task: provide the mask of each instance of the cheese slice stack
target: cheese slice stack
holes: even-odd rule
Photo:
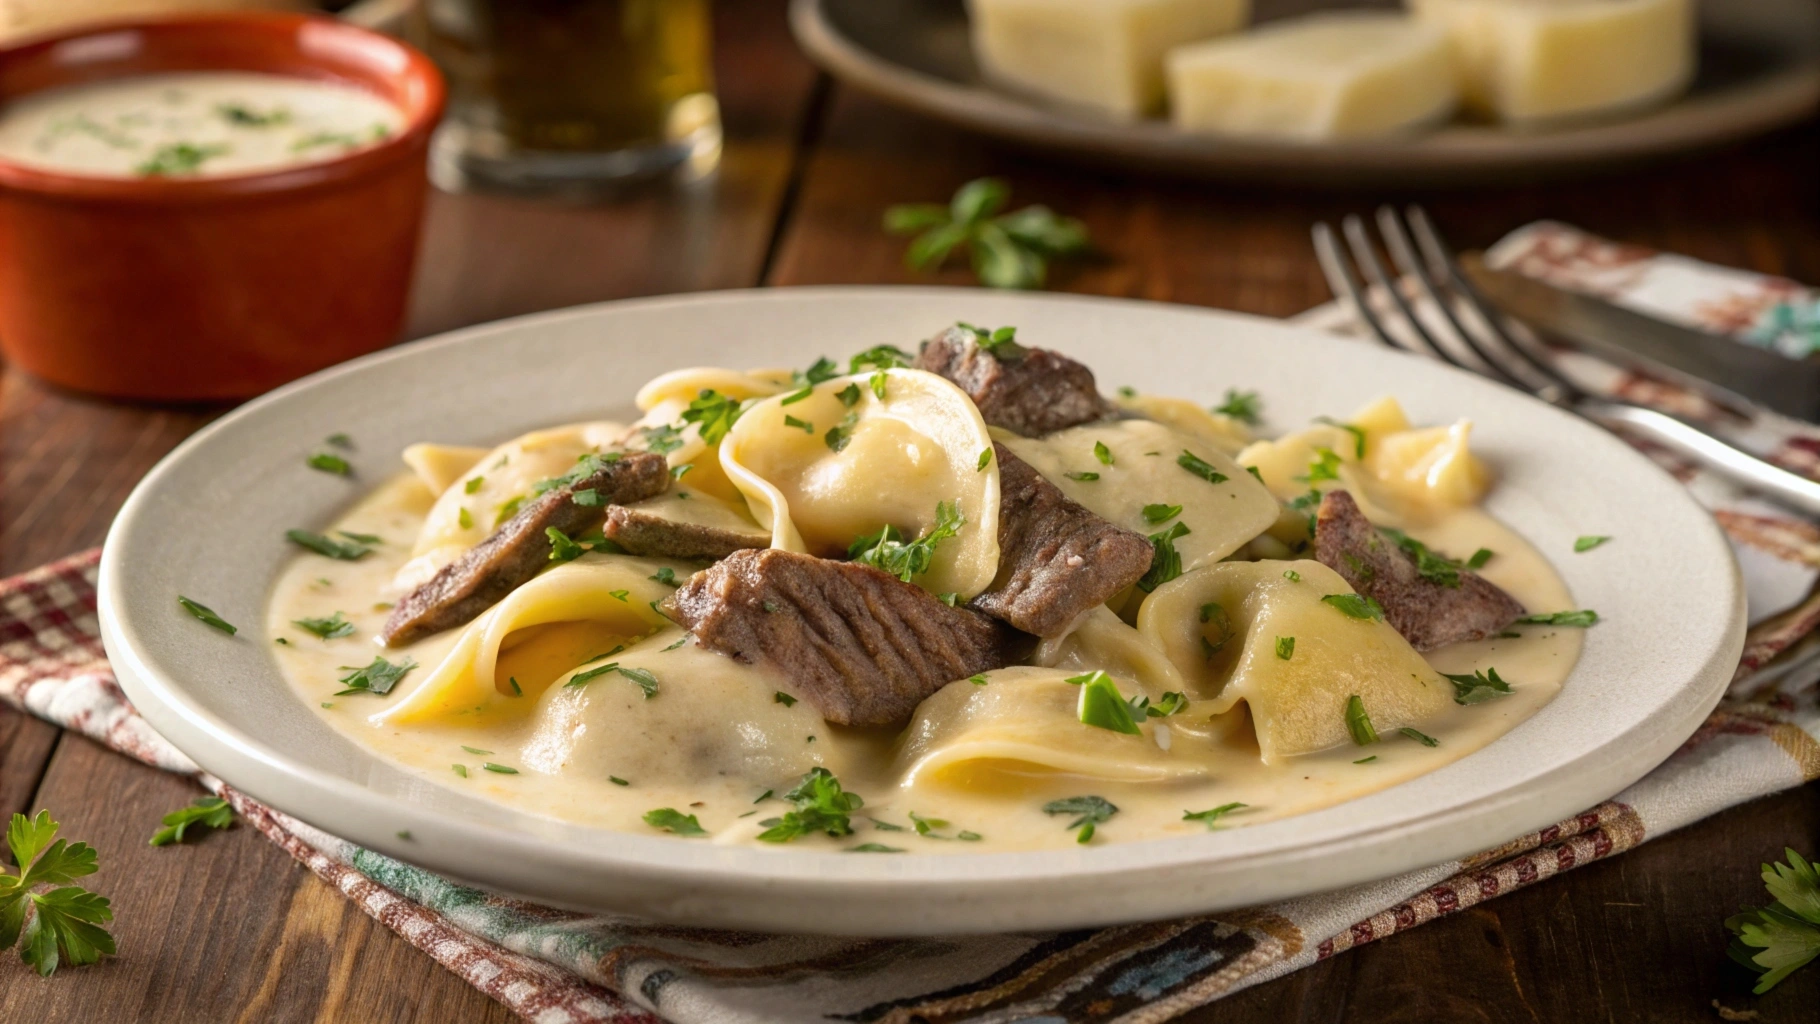
[[[1691,80],[1695,64],[1695,18],[1693,0],[1407,0],[1417,17],[1446,30],[1454,47],[1465,101],[1475,111],[1509,121],[1534,121],[1588,115],[1646,104],[1677,93]]]
[[[1175,46],[1234,31],[1248,21],[1250,0],[969,0],[974,52],[986,76],[1013,88],[1124,118],[1134,118],[1157,111],[1163,102],[1163,56]]]
[[[1178,48],[1169,55],[1166,68],[1174,123],[1184,130],[1317,141],[1378,136],[1447,117],[1457,104],[1457,88],[1443,31],[1395,12],[1336,11],[1265,24],[1248,33]]]

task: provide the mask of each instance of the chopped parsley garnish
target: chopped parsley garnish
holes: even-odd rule
[[[346,688],[333,695],[338,696],[366,692],[382,696],[387,695],[408,672],[417,666],[416,662],[408,657],[395,664],[376,656],[372,663],[362,667],[340,666],[350,672],[338,679]]]
[[[855,561],[874,566],[908,583],[931,568],[935,548],[943,540],[956,536],[966,521],[957,503],[939,502],[936,511],[936,522],[917,540],[904,542],[900,532],[888,524],[877,532],[856,538],[849,547],[849,557]]]
[[[1761,975],[1752,991],[1762,995],[1794,971],[1820,956],[1820,872],[1793,849],[1784,847],[1788,864],[1761,865],[1761,878],[1774,902],[1762,909],[1746,908],[1723,923],[1736,936],[1727,951],[1732,960]]]
[[[609,775],[608,780],[612,784],[623,787],[628,787],[632,784],[628,780],[615,776]]]
[[[807,370],[792,372],[792,383],[812,386],[830,380],[839,375],[838,364],[826,357],[819,357]]]
[[[1075,818],[1065,827],[1077,830],[1076,842],[1085,845],[1093,838],[1097,825],[1105,823],[1119,812],[1119,808],[1100,796],[1084,795],[1055,800],[1045,804],[1043,808],[1044,813],[1053,816],[1067,815]]]
[[[137,165],[134,172],[141,176],[152,177],[172,176],[195,173],[206,160],[230,152],[230,146],[220,143],[200,145],[188,142],[178,142],[163,145],[157,148],[149,159]]]
[[[950,607],[957,607],[959,602],[960,596],[958,592],[945,592],[937,595],[938,600]]]
[[[62,962],[83,966],[115,952],[115,941],[101,925],[113,918],[109,899],[67,882],[97,871],[97,852],[85,843],[51,842],[60,827],[43,809],[33,819],[15,812],[5,838],[20,872],[15,876],[0,864],[0,949],[9,947],[24,934],[20,946],[20,959],[42,976],[49,977]],[[46,892],[33,891],[40,885],[57,886]]]
[[[1095,457],[1101,464],[1110,466],[1114,464],[1114,456],[1110,449],[1101,441],[1096,440],[1093,447],[1093,452]]]
[[[976,470],[982,472],[991,464],[993,457],[993,450],[991,447],[983,448],[978,458]]]
[[[1128,400],[1135,399],[1139,396],[1138,390],[1134,387],[1127,385],[1117,387],[1116,392],[1120,398]]]
[[[944,819],[924,817],[913,811],[909,811],[908,815],[912,822],[914,830],[918,835],[936,839],[947,839],[948,837],[936,834],[937,830],[948,828],[951,823]]]
[[[1100,474],[1097,472],[1085,471],[1083,472],[1068,472],[1063,474],[1067,479],[1079,482],[1091,482],[1100,480]]]
[[[1330,595],[1321,598],[1322,602],[1330,605],[1352,618],[1364,620],[1384,620],[1384,609],[1370,597],[1354,593]]]
[[[1146,522],[1153,525],[1165,522],[1180,515],[1183,510],[1183,505],[1176,505],[1157,503],[1143,506],[1142,515]]]
[[[804,387],[783,397],[780,401],[780,406],[787,406],[805,400],[813,394],[814,388],[812,385],[805,385]]]
[[[465,506],[458,509],[458,526],[463,529],[472,529],[474,522],[471,513]]]
[[[976,343],[981,349],[996,355],[1002,350],[1015,351],[1020,348],[1015,341],[1017,327],[1010,326],[988,329],[961,322],[957,326],[974,334]]]
[[[814,430],[813,423],[799,419],[791,415],[786,414],[784,418],[784,423],[786,426],[803,430],[807,434],[813,434]]]
[[[694,837],[709,835],[701,826],[695,815],[685,815],[672,808],[661,808],[644,813],[643,819],[647,825],[681,836]]]
[[[658,454],[667,454],[681,448],[684,443],[680,428],[673,424],[663,424],[654,426],[643,427],[639,430],[645,451]]]
[[[1447,588],[1458,588],[1461,584],[1460,571],[1463,567],[1462,563],[1436,553],[1420,541],[1399,530],[1384,527],[1381,532],[1391,539],[1401,550],[1407,553],[1415,560],[1418,574],[1424,579]]]
[[[669,472],[673,480],[680,481],[684,476],[695,468],[694,463],[685,463],[671,468]]]
[[[661,567],[657,572],[648,578],[649,579],[670,586],[678,586],[674,569],[670,567]]]
[[[1323,496],[1321,492],[1312,489],[1285,504],[1289,509],[1303,513],[1307,532],[1311,538],[1316,533],[1317,525],[1317,510],[1323,500]]]
[[[702,389],[699,394],[680,415],[682,422],[698,424],[700,436],[704,443],[711,445],[718,444],[727,434],[744,411],[741,403],[710,389]]]
[[[352,475],[352,466],[344,457],[330,453],[323,452],[312,454],[306,461],[308,466],[313,469],[338,475],[347,476]]]
[[[649,699],[658,692],[659,684],[655,675],[646,669],[638,668],[622,668],[618,669],[619,674],[639,686],[645,699]]]
[[[686,631],[678,640],[663,649],[658,653],[667,653],[679,649],[692,637],[692,633]]]
[[[548,561],[559,564],[574,560],[582,555],[586,550],[557,527],[548,527],[545,531],[551,545]]]
[[[1211,641],[1207,638],[1204,630],[1201,639],[1204,656],[1210,659],[1221,650],[1231,639],[1234,634],[1229,617],[1221,605],[1214,601],[1201,605],[1199,612],[1200,621],[1204,624],[1213,624],[1220,630],[1220,636],[1217,642]]]
[[[835,426],[830,428],[824,435],[824,442],[829,449],[837,453],[842,452],[850,442],[853,429],[858,425],[859,418],[857,413],[850,412]]]
[[[452,771],[458,776],[464,779],[468,777],[468,772],[465,764],[455,763],[450,766]]]
[[[1364,430],[1352,424],[1344,423],[1324,416],[1317,418],[1316,422],[1322,423],[1345,431],[1352,435],[1354,442],[1355,458],[1362,460],[1366,455],[1367,439]]]
[[[845,849],[844,852],[874,853],[902,853],[906,850],[874,842],[867,842]]]
[[[1291,582],[1300,582],[1302,579],[1301,575],[1295,570],[1285,570],[1282,577]]]
[[[1158,587],[1182,575],[1182,560],[1174,545],[1174,541],[1192,532],[1186,525],[1178,521],[1165,531],[1150,535],[1154,550],[1152,564],[1136,585],[1145,593],[1151,593]]]
[[[1191,451],[1184,449],[1176,460],[1178,465],[1189,472],[1213,484],[1219,484],[1225,482],[1228,478],[1205,460],[1195,455]]]
[[[1245,803],[1231,802],[1211,809],[1195,812],[1184,811],[1183,821],[1199,821],[1204,823],[1210,831],[1217,827],[1216,823],[1222,816],[1247,807]]]
[[[881,401],[885,400],[887,396],[888,380],[888,375],[883,369],[873,373],[869,380],[870,387],[876,398]]]
[[[570,471],[560,476],[537,481],[532,488],[533,495],[542,495],[556,489],[571,487],[606,470],[609,466],[621,460],[622,456],[616,452],[602,454],[586,453],[578,457],[576,464]]]
[[[608,592],[610,596],[622,602],[629,603],[629,599],[630,591],[625,589],[616,589]]]
[[[969,677],[968,680],[971,684],[978,686],[983,686],[988,685],[989,680],[986,674],[980,673]]]
[[[1342,460],[1330,447],[1316,447],[1315,456],[1310,463],[1306,480],[1311,483],[1322,481],[1339,481],[1338,471]]]
[[[1223,403],[1213,408],[1213,412],[1228,416],[1250,425],[1259,425],[1261,418],[1261,399],[1256,391],[1242,391],[1228,388]]]
[[[298,529],[286,530],[285,537],[291,542],[321,555],[339,560],[356,561],[370,553],[370,545],[362,543],[337,541],[322,535]]]
[[[857,794],[844,791],[838,779],[825,768],[815,767],[805,774],[797,786],[784,794],[784,798],[793,804],[793,809],[781,817],[761,820],[760,824],[767,828],[756,837],[761,841],[783,843],[818,831],[836,838],[852,834],[850,814],[863,806],[863,799]]]
[[[1344,711],[1345,725],[1354,745],[1363,746],[1379,742],[1379,737],[1366,711],[1361,697],[1355,694],[1348,697]]]
[[[497,507],[495,517],[494,526],[495,530],[514,517],[519,511],[526,497],[521,495],[513,497],[502,503]]]
[[[1295,637],[1291,636],[1286,637],[1280,636],[1275,639],[1275,653],[1279,659],[1287,661],[1292,659],[1296,643]]]
[[[849,361],[849,374],[857,374],[867,370],[875,370],[880,371],[911,366],[915,358],[913,354],[895,346],[886,344],[872,347],[852,356]]]
[[[778,703],[788,707],[792,707],[798,702],[797,698],[781,691],[776,691],[774,694],[774,703]]]
[[[1398,729],[1398,733],[1427,747],[1435,747],[1439,745],[1437,740],[1411,727],[1403,727]]]
[[[216,113],[231,124],[249,127],[266,127],[288,123],[291,118],[290,110],[278,106],[267,112],[262,113],[237,103],[223,103],[216,106]]]
[[[1482,672],[1476,671],[1471,674],[1442,674],[1453,683],[1455,691],[1454,699],[1457,704],[1471,705],[1514,693],[1508,683],[1501,679],[1494,667]]]
[[[1245,466],[1246,471],[1251,475],[1262,485],[1263,479],[1260,469],[1254,465]]]
[[[461,745],[461,749],[473,755],[481,756],[492,755],[493,751],[473,747],[466,745]]]
[[[484,486],[485,476],[477,476],[469,479],[464,485],[464,493],[471,495],[479,491]]]
[[[1490,559],[1494,557],[1494,552],[1487,548],[1479,548],[1466,562],[1467,566],[1475,570],[1479,569],[1488,563]]]
[[[184,596],[179,595],[177,599],[181,607],[198,620],[211,627],[232,636],[237,633],[237,628],[223,619],[210,608]]]
[[[1611,540],[1610,536],[1588,535],[1579,537],[1575,540],[1573,548],[1576,553],[1580,553],[1594,549]]]
[[[341,612],[337,611],[332,616],[325,618],[308,618],[293,620],[293,624],[324,640],[335,639],[351,635],[356,631],[353,624],[345,620]]]
[[[508,677],[508,684],[511,688],[514,696],[522,696],[523,692],[522,688],[515,677]]]
[[[187,831],[192,825],[221,831],[227,829],[233,823],[233,811],[227,800],[216,796],[198,798],[192,804],[165,815],[160,819],[164,827],[156,831],[149,841],[151,846],[162,846],[185,841]]]
[[[1589,609],[1528,615],[1516,620],[1516,624],[1548,625],[1585,628],[1600,622],[1598,612]]]
[[[500,774],[505,774],[512,775],[519,774],[519,771],[515,768],[490,762],[486,762],[481,765],[484,770]]]
[[[1103,671],[1097,670],[1087,674],[1068,678],[1066,682],[1083,686],[1077,705],[1078,718],[1083,724],[1125,734],[1138,735],[1142,733],[1133,719],[1132,710],[1110,676]]]
[[[1188,698],[1182,693],[1174,691],[1166,691],[1155,705],[1147,705],[1148,698],[1142,698],[1145,703],[1144,710],[1147,716],[1154,718],[1165,717],[1186,711],[1190,703]]]
[[[1371,755],[1364,758],[1359,759],[1352,762],[1354,764],[1367,764],[1377,761],[1377,755]]]

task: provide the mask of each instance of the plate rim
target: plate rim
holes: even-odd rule
[[[817,851],[740,851],[705,864],[692,851],[678,858],[678,840],[603,830],[626,850],[607,855],[435,815],[265,749],[224,722],[147,659],[124,610],[121,579],[132,525],[153,503],[161,481],[194,452],[294,395],[396,360],[568,320],[710,303],[811,302],[826,296],[870,301],[917,297],[956,302],[980,297],[978,289],[838,286],[821,288],[747,289],[596,303],[469,327],[365,356],[287,385],[224,416],[177,447],[136,486],[110,531],[101,561],[98,603],[105,645],[122,685],[148,722],[211,773],[279,810],[364,846],[445,875],[548,904],[592,911],[624,909],[617,897],[610,903],[550,881],[570,871],[613,874],[622,884],[657,885],[675,894],[655,912],[668,919],[696,924],[851,935],[924,935],[1115,924],[1247,905],[1314,891],[1285,875],[1339,854],[1349,856],[1348,869],[1317,887],[1361,882],[1420,867],[1395,854],[1396,839],[1436,828],[1440,820],[1506,818],[1515,834],[1552,823],[1609,797],[1646,773],[1690,736],[1722,694],[1744,640],[1744,593],[1735,560],[1730,565],[1731,614],[1726,638],[1675,694],[1671,714],[1638,721],[1624,734],[1558,765],[1522,790],[1505,788],[1473,802],[1406,818],[1394,828],[1260,850],[1236,858],[1193,848],[1195,837],[1118,844],[1086,851],[1045,851],[908,858],[841,858]],[[1189,878],[1209,861],[1277,879],[1239,901],[1204,893],[1188,902],[1119,904],[1057,909],[1034,897],[1042,886],[1147,872],[1154,881]],[[804,928],[791,926],[750,905],[751,889],[764,889],[763,907],[829,894],[832,884],[865,901],[849,916]],[[1125,299],[1043,294],[1025,300],[1134,308],[1157,307],[1314,338],[1323,332],[1245,314]],[[476,877],[467,858],[449,856],[440,843],[477,843],[547,872],[535,878],[519,871]],[[1430,846],[1424,864],[1478,852],[1484,841],[1462,837],[1450,845]],[[928,900],[931,885],[943,886],[945,897],[920,918],[884,908]],[[1007,917],[1006,886],[1029,895],[1020,913]],[[1558,779],[1571,779],[1586,797],[1551,795]],[[417,839],[402,842],[394,832],[401,823]],[[1612,751],[1595,774],[1584,764]],[[1572,417],[1536,402],[1538,413]],[[1711,538],[1724,545],[1718,526],[1709,519]],[[1478,381],[1462,372],[1424,362],[1427,366]],[[291,793],[298,781],[308,784],[302,796]],[[1377,852],[1360,857],[1362,843]]]
[[[1676,100],[1629,117],[1526,134],[1441,129],[1398,139],[1318,144],[1222,137],[1177,131],[1154,119],[1130,123],[1068,114],[1001,90],[966,86],[891,61],[844,35],[825,14],[826,0],[790,0],[789,21],[797,42],[814,63],[831,75],[883,101],[965,129],[1095,161],[1225,179],[1257,179],[1309,185],[1412,184],[1479,184],[1620,167],[1685,152],[1711,149],[1790,125],[1820,109],[1820,56],[1756,83],[1707,97]]]

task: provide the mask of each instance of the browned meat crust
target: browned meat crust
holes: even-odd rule
[[[788,677],[794,691],[812,703],[827,721],[842,725],[875,726],[902,725],[921,701],[949,682],[1006,665],[1020,653],[1020,637],[1009,628],[977,612],[947,606],[923,590],[869,566],[774,549],[740,551],[692,577],[670,600],[671,613],[708,649],[748,664],[765,663]]]
[[[689,560],[716,561],[744,549],[769,547],[770,536],[755,527],[748,534],[703,525],[678,522],[645,511],[618,505],[608,508],[604,535],[631,554]]]
[[[1032,438],[1113,415],[1116,409],[1098,393],[1091,369],[1056,352],[1039,348],[1007,347],[998,356],[979,347],[972,332],[955,326],[923,344],[914,366],[947,377],[971,397],[986,422]]]
[[[380,635],[387,645],[401,645],[470,621],[534,576],[547,564],[552,546],[546,530],[556,528],[572,538],[600,526],[608,504],[640,501],[661,493],[669,484],[668,466],[662,455],[642,453],[620,457],[573,483],[554,488],[530,501],[489,537],[415,589],[392,610]],[[586,506],[575,503],[574,494],[585,489],[595,491],[595,503]]]
[[[1002,444],[994,444],[1002,484],[999,529],[1000,560],[998,574],[991,588],[974,599],[970,606],[1036,636],[1053,637],[1064,634],[1080,615],[1101,604],[1140,579],[1150,566],[1155,548],[1145,537],[1110,523],[1070,499]]]
[[[1458,586],[1449,586],[1421,576],[1415,557],[1384,536],[1368,521],[1348,492],[1337,489],[1326,494],[1317,513],[1316,554],[1319,561],[1338,572],[1356,591],[1373,599],[1384,609],[1385,620],[1421,652],[1455,643],[1493,637],[1526,613],[1521,603],[1465,566],[1457,567]]]

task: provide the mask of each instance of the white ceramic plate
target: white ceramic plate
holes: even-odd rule
[[[1254,317],[1137,302],[960,290],[864,288],[746,292],[606,304],[482,326],[356,360],[279,390],[225,417],[180,446],[139,485],[113,527],[102,559],[100,607],[107,649],[125,690],[153,727],[226,782],[325,831],[472,883],[571,908],[620,911],[678,923],[874,935],[934,934],[1083,926],[1217,910],[1357,883],[1472,853],[1599,803],[1657,764],[1691,733],[1720,695],[1741,651],[1745,599],[1732,556],[1711,518],[1667,475],[1610,435],[1529,398],[1446,367]],[[1021,337],[1085,359],[1106,386],[1215,399],[1229,385],[1261,390],[1272,425],[1289,428],[1394,392],[1418,423],[1473,416],[1476,444],[1501,477],[1488,507],[1555,558],[1579,604],[1602,612],[1578,666],[1555,701],[1488,747],[1432,774],[1350,803],[1290,819],[1184,838],[1033,853],[878,857],[725,846],[567,825],[479,800],[382,761],[334,731],[282,681],[257,626],[279,567],[295,553],[281,537],[287,527],[321,528],[399,464],[395,453],[415,440],[488,445],[539,425],[631,414],[637,385],[661,371],[686,365],[798,365],[888,342],[907,346],[956,319],[1019,326]],[[304,456],[334,431],[354,437],[362,476],[351,481],[306,469]],[[233,640],[205,629],[177,607],[179,592],[206,602],[245,629]],[[1574,537],[1591,532],[1616,536],[1592,556],[1571,554]]]
[[[1395,138],[1321,144],[1224,137],[1178,131],[1162,120],[1123,122],[1049,104],[984,82],[972,57],[963,0],[793,0],[790,20],[798,41],[816,62],[842,80],[891,103],[971,130],[1146,173],[1164,170],[1201,177],[1342,186],[1532,182],[1538,175],[1605,170],[1688,150],[1714,147],[1798,121],[1820,107],[1820,13],[1809,0],[1708,0],[1700,5],[1699,72],[1687,92],[1670,103],[1609,117],[1527,129],[1458,122]],[[1333,0],[1255,0],[1255,16],[1262,21],[1336,5]]]

